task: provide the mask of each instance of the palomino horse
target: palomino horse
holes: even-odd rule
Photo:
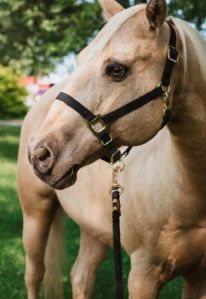
[[[23,236],[26,255],[26,283],[29,299],[37,299],[40,286],[45,270],[49,269],[48,290],[53,290],[58,299],[57,270],[55,261],[56,251],[60,245],[58,223],[60,206],[81,226],[81,244],[79,254],[72,271],[73,299],[86,299],[90,298],[96,270],[105,257],[112,238],[111,223],[111,203],[109,199],[109,192],[111,180],[111,171],[107,163],[98,160],[104,153],[101,143],[89,130],[83,118],[74,110],[55,98],[62,91],[72,96],[94,113],[103,115],[118,108],[153,89],[157,86],[161,78],[167,55],[170,30],[165,20],[167,16],[167,8],[165,0],[150,0],[147,5],[137,5],[126,10],[113,0],[101,0],[100,3],[108,22],[89,46],[82,51],[78,58],[78,66],[67,82],[63,82],[53,88],[42,98],[41,102],[33,107],[26,118],[22,129],[18,168],[18,184],[24,216],[24,227]],[[172,104],[172,112],[169,124],[160,130],[163,117],[163,102],[161,96],[118,120],[111,125],[110,132],[117,146],[127,145],[136,146],[126,159],[126,169],[121,176],[121,182],[125,189],[122,199],[122,215],[121,220],[122,246],[131,258],[131,268],[128,284],[130,299],[151,299],[158,298],[160,288],[169,280],[181,274],[186,279],[182,299],[206,299],[206,224],[206,125],[206,61],[205,57],[206,45],[196,31],[183,21],[172,19],[177,36],[177,47],[179,51],[179,61],[174,68],[171,81],[170,100]],[[77,183],[75,183],[77,170],[79,170]],[[45,265],[44,258],[47,247]]]

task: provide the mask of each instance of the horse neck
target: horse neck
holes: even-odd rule
[[[189,172],[192,172],[193,177],[195,173],[200,178],[206,178],[206,84],[197,55],[194,50],[194,48],[190,40],[186,36],[187,53],[187,57],[185,61],[187,69],[184,77],[184,63],[182,60],[176,70],[175,83],[173,109],[173,115],[169,127],[174,145],[176,149],[176,154]]]

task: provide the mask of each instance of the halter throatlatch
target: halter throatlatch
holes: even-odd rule
[[[113,164],[120,160],[127,155],[130,151],[132,147],[128,147],[126,151],[122,153],[116,146],[112,138],[109,134],[109,125],[118,119],[156,99],[162,97],[164,104],[164,108],[162,128],[166,125],[169,120],[171,113],[171,103],[169,98],[170,86],[170,81],[172,73],[174,66],[178,61],[178,51],[176,48],[176,33],[173,25],[168,21],[170,32],[169,48],[163,73],[161,80],[158,86],[151,91],[142,96],[115,110],[103,116],[99,115],[94,115],[91,111],[68,94],[61,92],[57,97],[58,100],[62,101],[66,104],[72,108],[82,116],[86,121],[88,127],[95,137],[98,138],[102,145],[106,150],[106,155],[102,159],[111,164]]]
[[[112,165],[118,161],[121,161],[120,166],[113,166],[113,177],[111,190],[113,211],[112,213],[113,223],[113,242],[115,273],[116,295],[116,299],[123,299],[124,295],[123,286],[123,281],[121,257],[120,226],[119,219],[121,215],[120,195],[122,192],[122,187],[118,184],[117,179],[118,175],[124,168],[123,159],[130,151],[132,147],[128,147],[123,153],[118,149],[109,133],[109,125],[118,119],[156,99],[162,97],[164,107],[162,127],[163,127],[168,123],[171,113],[171,102],[169,97],[170,89],[170,80],[174,66],[178,61],[178,51],[176,48],[176,33],[174,27],[174,25],[167,21],[170,31],[169,49],[161,81],[156,88],[142,96],[115,110],[103,116],[99,115],[95,115],[88,109],[69,95],[62,92],[57,96],[57,99],[62,101],[79,113],[86,121],[88,127],[95,137],[98,138],[102,145],[106,150],[107,155],[101,158]]]

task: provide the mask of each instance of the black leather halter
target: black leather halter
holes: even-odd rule
[[[103,116],[99,115],[95,115],[87,108],[69,95],[62,92],[57,96],[57,100],[63,101],[66,104],[72,108],[82,116],[86,121],[88,127],[94,135],[98,138],[102,145],[106,150],[107,154],[102,159],[109,163],[113,164],[118,161],[123,157],[127,155],[131,149],[129,146],[126,151],[122,153],[116,146],[112,138],[109,134],[109,125],[118,119],[154,100],[160,98],[158,97],[163,97],[165,107],[164,112],[162,127],[166,125],[170,117],[171,111],[171,106],[169,102],[168,94],[170,89],[170,81],[174,66],[178,61],[178,51],[176,48],[176,32],[174,26],[171,22],[167,21],[170,29],[170,33],[169,48],[167,57],[162,77],[159,85],[151,91],[142,96],[115,110]]]

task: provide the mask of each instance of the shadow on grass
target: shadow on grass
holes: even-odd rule
[[[17,160],[18,148],[19,141],[20,129],[19,127],[12,127],[0,126],[0,158],[3,159],[7,159],[12,161],[16,161]]]

